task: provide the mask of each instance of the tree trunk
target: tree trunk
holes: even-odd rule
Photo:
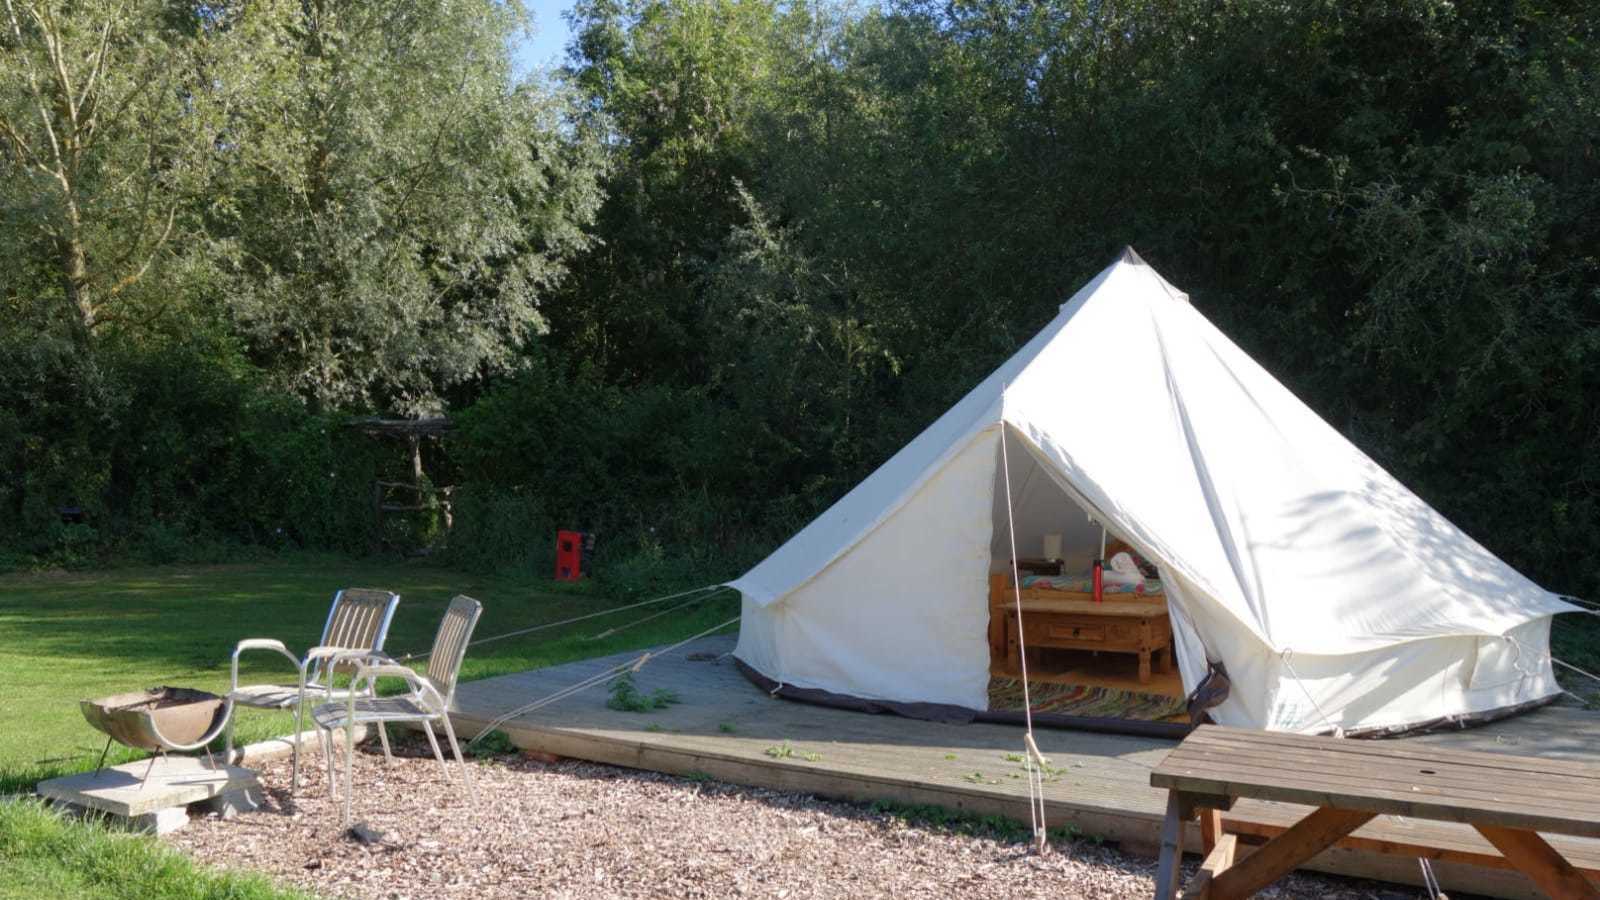
[[[86,255],[81,238],[81,222],[76,204],[69,196],[66,201],[67,232],[56,240],[62,268],[63,289],[66,300],[73,306],[73,314],[81,329],[82,337],[86,342],[95,325],[95,312],[88,285],[89,276]]]

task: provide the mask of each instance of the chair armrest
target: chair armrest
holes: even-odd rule
[[[317,646],[308,650],[304,660],[299,661],[300,687],[302,693],[309,682],[309,672],[314,665],[325,662],[328,667],[324,679],[326,689],[332,690],[331,668],[343,662],[355,662],[358,666],[372,655],[371,650],[328,646]]]
[[[371,686],[379,677],[398,677],[407,681],[418,701],[444,712],[445,704],[443,698],[429,681],[409,667],[393,662],[381,662],[377,663],[363,663],[358,669],[353,685],[364,680]]]
[[[349,660],[360,660],[370,658],[375,655],[371,650],[354,648],[329,646],[316,646],[307,651],[305,662],[311,662],[324,659],[342,662]]]
[[[285,654],[290,653],[282,642],[275,639],[256,638],[242,640],[237,643],[235,653],[246,650],[259,649],[272,649]]]
[[[239,659],[244,652],[250,650],[272,650],[284,656],[293,664],[299,668],[300,662],[286,647],[282,642],[274,639],[257,638],[241,640],[237,643],[231,658],[230,692],[239,689]]]
[[[423,683],[418,674],[411,668],[389,661],[363,663],[358,670],[358,677],[399,677],[415,684]]]

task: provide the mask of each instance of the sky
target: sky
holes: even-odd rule
[[[523,39],[513,52],[517,73],[526,73],[542,65],[558,64],[564,61],[564,51],[568,36],[567,24],[561,15],[573,6],[573,0],[524,0],[533,20],[534,32],[531,38]]]

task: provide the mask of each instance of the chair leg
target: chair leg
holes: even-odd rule
[[[234,747],[234,718],[237,714],[237,706],[232,715],[230,715],[224,729],[225,739],[225,753],[224,758],[226,763],[230,765],[235,764],[235,760],[233,755]]]
[[[471,781],[469,771],[466,765],[447,712],[440,716],[449,742],[456,760],[461,770],[463,780],[469,800],[476,800],[475,795]]]
[[[333,755],[335,747],[332,730],[319,728],[319,743],[321,747],[328,774],[328,787],[330,800],[337,800],[338,795],[337,786],[337,780]]]
[[[436,737],[431,721],[427,720],[423,720],[424,730],[433,752],[441,767],[442,772],[448,781],[450,774],[446,761]]]
[[[298,789],[298,777],[301,737],[301,731],[303,723],[304,704],[302,696],[301,702],[296,705],[293,715],[292,758],[292,770],[290,795],[292,798]]]
[[[386,764],[392,764],[394,760],[385,722],[380,721],[373,724],[377,731],[384,755]],[[369,682],[368,689],[366,696],[375,700],[377,696],[375,683]],[[351,684],[353,690],[355,685]]]
[[[386,763],[393,764],[393,757],[390,742],[387,733],[386,723],[382,722],[377,722],[375,724],[385,757]]]
[[[353,795],[354,791],[354,774],[353,770],[354,752],[353,723],[349,723],[346,728],[345,737],[346,778],[343,813],[343,828],[348,829],[351,824]]]
[[[322,743],[325,763],[328,770],[330,800],[337,800],[338,796],[337,789],[336,761],[338,745],[332,727],[323,729],[318,726],[324,737]],[[323,697],[322,702],[326,704],[332,701],[331,680],[323,688]],[[347,733],[352,726],[346,725]]]

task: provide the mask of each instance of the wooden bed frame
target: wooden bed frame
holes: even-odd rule
[[[1157,670],[1166,673],[1173,664],[1173,637],[1165,595],[1143,595],[1128,593],[1104,594],[1102,602],[1095,602],[1092,593],[1039,588],[1023,588],[1020,592],[1023,632],[1026,646],[1136,654],[1139,658],[1139,683],[1150,683],[1153,659]],[[1008,574],[990,575],[988,636],[992,663],[1009,674],[1020,674],[1020,656],[1016,608],[1018,598]]]

